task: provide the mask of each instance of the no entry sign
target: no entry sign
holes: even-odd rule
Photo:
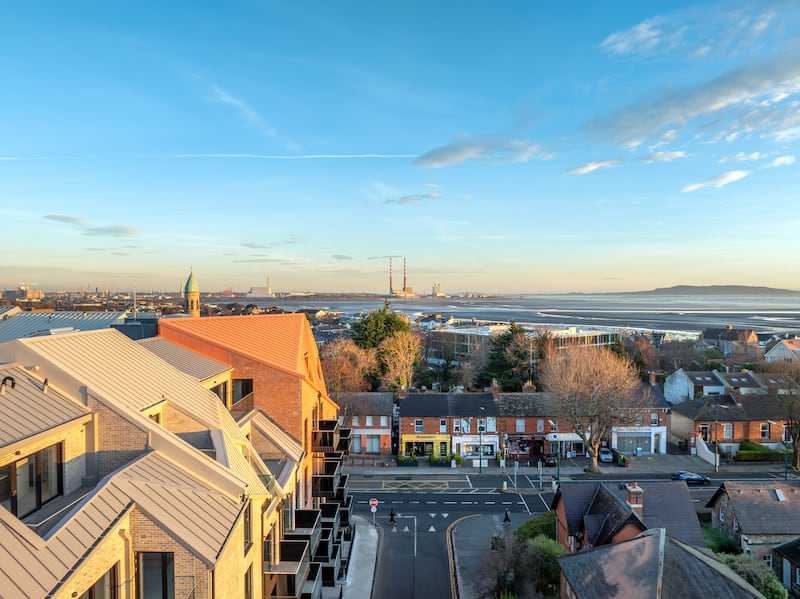
[[[379,503],[377,498],[370,498],[369,503],[370,507],[373,508],[377,508],[378,504]]]

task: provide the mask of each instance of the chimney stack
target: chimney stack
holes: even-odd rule
[[[643,516],[643,498],[644,490],[638,486],[637,482],[633,482],[626,486],[627,496],[627,504],[641,519]]]

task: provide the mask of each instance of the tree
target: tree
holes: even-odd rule
[[[612,428],[620,419],[621,410],[629,412],[638,405],[635,393],[639,383],[638,374],[630,361],[617,355],[607,348],[584,347],[573,347],[564,349],[543,364],[541,378],[545,390],[555,395],[559,400],[559,411],[557,416],[567,422],[570,429],[580,436],[591,456],[593,469],[597,471],[597,455],[602,442],[609,439]]]
[[[396,313],[389,310],[388,300],[382,309],[371,312],[353,324],[353,341],[362,348],[377,348],[383,340],[400,331],[410,331],[409,323]]]
[[[376,353],[374,349],[365,349],[357,345],[350,339],[340,338],[325,344],[320,350],[320,359],[327,387],[330,392],[336,394],[350,392],[368,391],[371,387],[370,376],[377,371]]]
[[[771,570],[763,560],[755,558],[747,554],[732,555],[727,553],[719,556],[723,562],[754,587],[768,599],[784,599],[788,598],[788,592],[781,584],[775,573]]]
[[[378,347],[378,359],[381,366],[381,379],[384,386],[396,390],[407,390],[413,381],[414,368],[420,357],[422,344],[420,338],[410,331],[397,331],[391,336],[384,339]]]
[[[761,377],[768,380],[771,378],[782,387],[771,390],[774,394],[774,399],[785,411],[784,417],[788,430],[788,434],[793,452],[793,469],[800,469],[800,421],[800,394],[797,389],[797,385],[800,385],[800,365],[777,362],[767,364],[767,373],[773,375]]]
[[[477,379],[478,385],[485,387],[491,385],[495,379],[503,391],[521,391],[522,387],[528,376],[531,353],[530,341],[524,328],[511,320],[509,329],[490,340],[490,349],[487,363],[485,369],[480,372]]]
[[[639,334],[633,337],[625,346],[626,353],[628,354],[643,374],[656,369],[658,365],[658,358],[655,347],[647,336]]]
[[[693,361],[697,360],[698,355],[694,347],[694,342],[690,341],[676,340],[662,343],[659,349],[659,360],[660,366],[663,370],[674,371],[683,368],[688,368]]]

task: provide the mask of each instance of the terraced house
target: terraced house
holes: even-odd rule
[[[0,590],[1,596],[106,598],[149,597],[323,597],[345,566],[341,553],[334,555],[334,541],[347,545],[340,517],[341,505],[331,500],[333,509],[307,495],[301,466],[313,447],[289,432],[271,414],[255,408],[238,413],[238,423],[212,388],[214,379],[232,380],[236,371],[180,352],[183,370],[113,329],[17,339],[0,345]],[[339,438],[318,438],[314,449],[339,444]]]

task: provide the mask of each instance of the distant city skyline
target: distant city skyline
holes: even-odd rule
[[[23,283],[45,290],[179,290],[192,269],[203,292],[266,286],[267,276],[274,291],[387,293],[389,255],[408,259],[408,286],[425,295],[438,283],[443,293],[540,293],[637,291],[677,285],[748,285],[800,290],[799,252],[800,10],[790,1],[547,3],[512,2],[266,2],[105,4],[51,1],[0,5],[3,92],[0,96],[0,184],[3,220],[0,288],[12,289]]]

